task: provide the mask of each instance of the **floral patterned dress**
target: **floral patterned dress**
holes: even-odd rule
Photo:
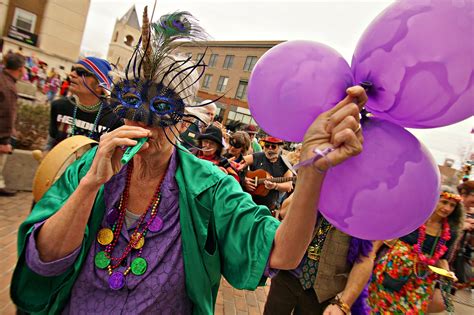
[[[400,239],[376,262],[371,281],[369,285],[369,296],[368,301],[372,314],[426,314],[429,303],[433,293],[437,276],[428,269],[426,264],[419,263],[418,255],[413,248],[418,236],[418,230]],[[428,238],[432,238],[430,246],[423,245],[423,252],[429,254],[433,245],[436,241],[434,237],[428,235]],[[442,259],[446,258],[446,254],[440,258]],[[451,242],[447,242],[448,248]]]

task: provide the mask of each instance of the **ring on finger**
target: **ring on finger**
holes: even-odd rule
[[[361,131],[361,124],[359,124],[357,128],[356,129],[355,131],[354,129],[354,133],[359,133],[357,132]]]

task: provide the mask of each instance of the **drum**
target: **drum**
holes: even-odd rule
[[[44,194],[64,172],[68,166],[78,159],[95,144],[98,142],[81,135],[76,136],[73,136],[62,141],[53,148],[42,160],[35,174],[33,182],[33,191],[34,201],[38,202]]]

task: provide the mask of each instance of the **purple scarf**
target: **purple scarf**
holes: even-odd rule
[[[368,257],[371,251],[373,246],[371,241],[364,240],[353,237],[351,239],[350,247],[348,252],[347,261],[351,264],[361,261],[360,256]],[[370,309],[366,302],[368,295],[368,285],[366,285],[363,290],[354,303],[351,308],[351,314],[356,315],[366,315],[370,313]]]

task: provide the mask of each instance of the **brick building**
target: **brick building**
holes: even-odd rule
[[[220,96],[224,96],[216,102],[218,109],[218,116],[227,126],[234,127],[238,127],[243,124],[256,124],[250,114],[247,101],[247,88],[251,72],[259,58],[269,49],[284,41],[209,41],[197,44],[187,43],[179,47],[176,51],[183,57],[191,57],[193,61],[199,60],[206,53],[203,60],[207,67],[200,81],[200,88],[197,101],[208,99],[215,99]]]

